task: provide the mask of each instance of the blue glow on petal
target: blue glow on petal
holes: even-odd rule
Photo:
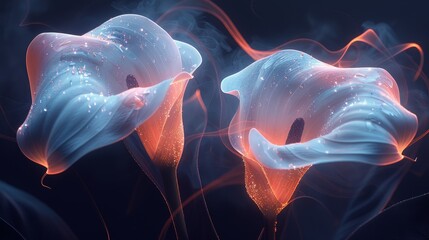
[[[378,68],[337,68],[319,61],[304,53],[293,50],[285,50],[260,60],[241,71],[224,79],[221,86],[223,91],[237,96],[240,101],[239,109],[231,123],[229,130],[230,141],[235,149],[247,157],[253,157],[268,167],[279,169],[291,169],[321,163],[342,161],[384,165],[396,162],[403,158],[401,153],[414,137],[417,129],[417,117],[399,104],[399,91],[395,81],[386,70]],[[298,118],[304,118],[305,127],[302,137],[302,142],[284,145],[290,125]]]
[[[130,14],[113,18],[86,34],[80,36],[58,33],[44,33],[37,36],[31,43],[27,52],[27,66],[33,102],[27,118],[17,132],[18,144],[24,154],[30,159],[46,167],[49,174],[61,173],[84,155],[91,151],[123,139],[155,113],[164,101],[173,80],[188,80],[191,74],[183,74],[183,69],[192,73],[201,63],[201,57],[196,49],[189,45],[172,39],[162,28],[152,21],[142,16]]]

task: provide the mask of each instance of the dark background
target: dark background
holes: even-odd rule
[[[79,239],[107,239],[104,223],[112,239],[156,239],[169,215],[161,195],[133,160],[122,142],[94,151],[83,158],[64,173],[47,177],[44,181],[51,189],[42,186],[39,181],[46,170],[22,156],[15,140],[15,132],[25,118],[31,103],[25,60],[26,47],[38,33],[53,31],[81,35],[112,17],[126,13],[140,13],[154,20],[163,12],[175,5],[175,1],[112,1],[90,0],[60,1],[50,0],[2,1],[0,9],[0,107],[0,180],[37,198],[58,214],[67,224]],[[426,137],[411,150],[410,156],[419,158],[416,163],[405,161],[381,169],[364,165],[333,164],[313,167],[304,178],[297,191],[297,195],[306,196],[294,202],[280,214],[277,234],[279,239],[343,239],[350,235],[352,239],[429,239],[429,197],[423,194],[429,192],[428,152],[429,141]],[[375,26],[383,40],[392,43],[416,42],[425,50],[429,49],[429,21],[425,1],[339,1],[223,0],[214,2],[226,12],[246,39],[257,49],[268,49],[295,38],[309,38],[319,41],[330,49],[339,49],[365,30],[365,26]],[[195,32],[205,47],[196,45],[206,60],[208,55],[214,56],[214,62],[206,61],[195,74],[195,80],[188,89],[187,97],[199,87],[208,110],[207,131],[214,131],[227,126],[237,105],[233,98],[220,95],[214,72],[222,78],[241,69],[252,61],[239,48],[219,21],[209,14],[182,10],[162,25],[166,29],[179,27]],[[205,195],[210,216],[220,239],[257,239],[263,225],[263,217],[247,195],[242,184],[233,181],[229,186],[219,186]],[[203,138],[199,156],[202,185],[207,185],[233,168],[242,166],[241,160],[228,151],[219,137]],[[189,233],[193,239],[210,239],[216,237],[201,198],[185,208]],[[29,218],[26,223],[16,227],[17,231],[0,221],[0,239],[19,239],[19,231],[29,239],[45,239],[40,235],[25,232],[54,231],[47,217],[42,224],[35,224],[38,218]],[[198,189],[191,171],[183,169],[180,174],[184,199]],[[346,173],[360,174],[346,185],[336,177]],[[12,215],[2,200],[0,217]],[[428,102],[423,100],[420,107],[422,117],[426,115]],[[195,158],[194,151],[186,150],[184,157]],[[227,104],[226,110],[220,107],[221,97]],[[424,84],[415,87],[425,95]],[[33,206],[39,214],[43,215],[43,209]],[[174,239],[171,228],[166,238]],[[176,37],[185,41],[189,40],[184,35]],[[386,206],[388,211],[377,215]],[[424,71],[428,72],[428,65],[424,64]],[[28,206],[33,207],[29,197]],[[219,120],[220,111],[224,119]]]

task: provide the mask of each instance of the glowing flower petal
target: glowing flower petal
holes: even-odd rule
[[[230,130],[230,139],[233,146],[246,157],[253,158],[270,168],[281,169],[293,169],[319,163],[344,161],[383,165],[390,164],[403,159],[402,152],[412,140],[417,130],[417,117],[400,105],[399,91],[395,81],[387,71],[379,68],[337,68],[319,61],[299,51],[286,50],[254,63],[242,71],[223,80],[222,90],[240,97],[240,109],[234,118]],[[304,118],[305,126],[301,143],[284,145],[288,128],[296,118]]]
[[[198,52],[193,47],[172,39],[163,29],[147,18],[137,15],[122,15],[109,20],[83,36],[78,36],[56,33],[41,34],[32,41],[27,52],[27,65],[33,102],[27,118],[17,133],[18,144],[25,155],[32,160],[46,167],[49,174],[62,172],[84,155],[93,150],[111,144],[124,138],[158,111],[162,106],[175,85],[183,84],[193,77],[189,74],[199,66],[201,59],[187,57],[192,53],[199,56]],[[190,52],[186,55],[179,51],[184,48]]]
[[[149,156],[157,165],[170,166],[177,166],[183,152],[184,140],[184,134],[182,116],[182,111],[183,95],[188,81],[179,81],[172,84],[172,87],[168,90],[167,95],[164,101],[157,112],[147,121],[137,128],[141,142],[142,142]],[[176,41],[176,43],[179,49],[182,61],[182,71],[193,73],[194,70],[200,65],[202,60],[200,55],[197,50],[188,44]]]

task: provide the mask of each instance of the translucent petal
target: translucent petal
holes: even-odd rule
[[[137,15],[123,15],[111,19],[83,36],[79,36],[57,33],[46,33],[38,35],[31,43],[27,52],[27,66],[32,96],[32,105],[26,120],[19,129],[17,134],[18,144],[25,155],[32,160],[46,167],[49,174],[62,172],[88,152],[121,140],[146,121],[162,107],[171,88],[176,89],[177,83],[181,83],[179,92],[183,91],[185,84],[192,76],[181,69],[191,72],[197,68],[201,62],[201,56],[192,46],[174,40],[159,26],[147,18]],[[183,54],[179,51],[186,52],[187,57],[182,67]]]
[[[403,159],[401,152],[410,143],[416,132],[417,126],[417,117],[400,105],[398,88],[395,81],[389,73],[379,68],[337,68],[319,61],[304,53],[293,50],[285,50],[256,62],[239,72],[224,79],[221,86],[223,91],[237,96],[240,100],[239,110],[233,120],[229,129],[231,142],[235,149],[246,156],[255,158],[267,167],[279,169],[291,169],[326,162],[350,161],[381,165],[389,164]],[[305,125],[301,143],[297,143],[284,145],[288,129],[296,118],[303,118]]]

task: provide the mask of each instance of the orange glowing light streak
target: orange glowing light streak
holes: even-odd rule
[[[199,133],[191,135],[185,140],[185,145],[199,138],[204,137],[215,137],[224,136],[228,136],[228,128],[224,128],[219,130],[214,131]]]
[[[410,146],[414,144],[422,139],[427,135],[429,134],[429,130],[428,128],[425,132],[420,135],[415,137],[413,140],[408,146]]]
[[[234,127],[234,130],[230,131],[229,130],[228,128],[219,129],[219,130],[201,133],[191,135],[187,138],[186,142],[188,142],[192,141],[197,138],[202,137],[211,137],[224,136],[228,136],[228,132],[231,133],[236,133],[241,132],[235,127],[242,124],[247,126],[244,128],[243,129],[247,131],[247,130],[251,131],[249,130],[253,127],[248,126],[252,124],[254,125],[255,123],[255,121],[243,121],[239,123],[231,123],[231,125],[229,125]]]
[[[185,142],[185,147],[190,142],[195,140],[201,137],[217,137],[228,136],[229,133],[236,133],[241,132],[236,128],[233,129],[235,130],[230,132],[228,128],[224,128],[216,131],[206,132],[191,135],[187,138]],[[230,144],[225,144],[225,147],[232,153],[238,157],[242,158],[242,155],[236,151],[235,150]],[[237,126],[241,124],[239,123],[231,123],[230,127],[231,126]],[[250,125],[245,125],[249,127],[244,128],[246,131],[251,129]],[[245,123],[254,123],[254,121],[248,121]]]
[[[262,58],[277,52],[277,50],[273,50],[263,51],[253,49],[244,38],[232,21],[224,11],[219,7],[215,4],[210,1],[206,0],[200,1],[183,1],[178,5],[165,12],[163,15],[158,18],[156,22],[161,22],[164,18],[170,14],[179,10],[195,10],[199,11],[206,12],[216,17],[225,27],[240,47],[255,60]]]
[[[198,104],[202,109],[205,113],[207,113],[207,109],[203,101],[201,96],[201,92],[200,89],[197,89],[193,95],[184,101],[183,105],[187,105],[194,101],[198,102]]]
[[[252,59],[257,60],[266,57],[286,48],[294,43],[300,42],[298,43],[308,42],[320,47],[325,52],[336,56],[336,60],[330,65],[342,66],[344,58],[350,47],[359,42],[362,42],[372,47],[378,51],[386,55],[387,58],[391,58],[409,49],[414,48],[419,52],[420,60],[413,79],[417,79],[422,73],[424,58],[424,52],[420,45],[416,43],[407,43],[396,46],[390,49],[386,48],[383,43],[374,30],[370,29],[366,30],[365,32],[351,40],[346,46],[338,50],[334,51],[328,49],[322,44],[316,41],[309,39],[297,39],[286,42],[270,50],[257,50],[251,47],[226,13],[218,6],[209,0],[203,0],[198,2],[188,1],[184,1],[167,11],[156,20],[160,22],[170,14],[179,10],[196,10],[206,12],[217,18],[223,25],[243,51],[245,51]]]
[[[392,58],[401,53],[409,49],[414,48],[419,52],[420,58],[418,67],[414,76],[415,81],[421,74],[423,66],[424,60],[424,53],[422,49],[418,44],[414,43],[409,43],[401,44],[389,49],[384,45],[382,41],[374,30],[368,29],[363,33],[350,41],[346,46],[341,49],[334,51],[329,50],[323,46],[323,49],[329,53],[336,54],[340,55],[336,61],[331,64],[333,65],[341,67],[342,65],[341,61],[343,60],[349,49],[354,44],[360,42],[367,44],[381,53],[385,55],[386,59],[381,61],[385,61],[388,59]]]
[[[331,56],[334,60],[327,62],[334,66],[343,67],[350,67],[355,62],[344,59],[348,53],[349,49],[357,43],[364,43],[372,47],[385,56],[380,62],[384,62],[410,49],[415,49],[418,51],[420,58],[415,70],[414,81],[421,77],[429,89],[429,80],[423,72],[424,56],[423,50],[419,44],[415,43],[410,43],[400,44],[391,48],[387,48],[377,34],[373,29],[369,29],[353,39],[341,49],[337,50],[330,50],[321,43],[311,39],[300,38],[286,42],[270,50],[257,50],[251,47],[226,13],[214,3],[209,0],[203,0],[199,2],[185,1],[167,11],[157,19],[157,22],[161,22],[169,15],[179,10],[196,10],[206,12],[216,17],[223,25],[243,51],[244,51],[251,57],[256,60],[266,57],[275,53],[282,49],[288,48],[295,44],[313,45],[318,47],[323,51]],[[411,145],[420,140],[429,133],[429,129],[426,132],[415,138],[417,139],[410,144]],[[407,92],[405,92],[406,99],[407,99]]]
[[[25,3],[26,6],[25,11],[24,17],[22,19],[19,24],[20,27],[24,27],[32,25],[41,25],[49,28],[53,30],[57,30],[55,28],[45,23],[41,22],[27,22],[26,20],[29,14],[30,10],[30,0],[26,0]]]

